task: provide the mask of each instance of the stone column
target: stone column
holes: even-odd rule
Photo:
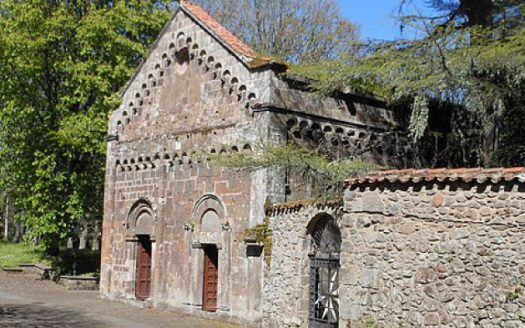
[[[114,212],[115,212],[115,194],[116,172],[118,168],[114,166],[114,159],[112,155],[111,157],[113,145],[115,141],[108,143],[108,151],[107,149],[108,158],[106,168],[104,199],[104,213],[102,227],[101,267],[100,272],[100,290],[103,295],[109,295],[111,291],[111,271],[112,263],[111,254],[112,252],[111,247],[112,241],[111,230]]]
[[[218,290],[217,309],[220,311],[225,311],[229,312],[231,309],[231,303],[230,296],[232,292],[232,280],[231,267],[232,263],[231,258],[232,249],[231,231],[223,231],[221,234],[221,243],[217,244],[219,261],[218,274]]]
[[[167,221],[166,204],[167,177],[168,167],[159,159],[154,164],[159,165],[157,173],[157,185],[158,187],[155,193],[155,197],[157,201],[157,210],[154,230],[157,245],[156,249],[152,249],[152,255],[156,260],[156,265],[152,273],[152,291],[156,301],[165,300],[167,296],[167,291],[163,289],[165,279],[167,279],[167,263],[169,260],[166,255],[168,253],[165,249],[164,245],[166,225]]]

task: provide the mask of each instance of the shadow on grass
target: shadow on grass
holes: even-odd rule
[[[86,249],[82,250],[70,249],[61,249],[58,256],[47,259],[51,261],[51,266],[61,274],[68,275],[80,275],[90,273],[98,273],[100,270],[100,252]]]

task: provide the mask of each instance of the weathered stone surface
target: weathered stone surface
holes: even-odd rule
[[[303,304],[306,295],[299,291],[309,281],[303,278],[290,285],[285,278],[307,268],[306,256],[309,245],[306,239],[306,222],[278,226],[273,237],[286,241],[281,250],[297,250],[297,256],[288,255],[270,262],[270,255],[261,253],[260,242],[245,234],[245,230],[265,223],[265,201],[277,202],[310,197],[313,190],[299,177],[287,176],[278,168],[263,169],[253,172],[241,172],[221,167],[206,159],[206,153],[223,154],[254,151],[259,144],[281,145],[291,138],[303,142],[319,143],[324,140],[343,153],[355,153],[357,145],[370,150],[362,155],[381,164],[395,166],[401,164],[400,149],[409,150],[406,137],[402,132],[390,133],[389,127],[396,126],[394,114],[372,98],[343,95],[337,99],[306,91],[279,74],[286,68],[275,64],[253,67],[253,62],[265,61],[247,47],[240,46],[233,36],[221,29],[197,7],[185,2],[179,8],[124,91],[121,105],[110,116],[104,207],[103,240],[100,286],[103,296],[115,299],[135,299],[139,237],[148,235],[151,242],[151,281],[149,301],[155,304],[166,304],[187,311],[203,311],[204,257],[211,244],[218,248],[217,316],[233,317],[252,322],[260,322],[265,315],[279,326],[281,318],[290,326],[303,324],[309,307]],[[361,203],[368,212],[384,211],[381,197],[374,192]],[[297,299],[297,304],[276,303],[274,310],[263,311],[263,294],[275,300],[286,294],[286,300]],[[361,218],[349,223],[355,226],[369,226],[382,223],[382,218]],[[369,235],[378,250],[384,248],[386,239],[383,233]],[[268,263],[275,263],[276,278],[263,280]],[[299,316],[276,315],[284,309],[302,309]],[[354,192],[348,191],[345,198],[348,204]],[[280,252],[279,244],[275,243],[274,252]]]
[[[397,228],[399,229],[397,231],[401,234],[405,235],[409,235],[415,232],[416,230],[416,226],[412,224],[402,224]]]
[[[437,207],[441,206],[444,202],[445,198],[444,197],[441,193],[437,193],[432,199],[432,205],[436,207]]]
[[[510,187],[502,188],[490,197],[479,197],[478,192],[485,190],[472,186],[459,185],[454,197],[445,189],[434,188],[426,200],[422,199],[406,213],[390,217],[389,206],[394,203],[401,204],[408,200],[414,205],[413,199],[420,194],[416,191],[392,187],[384,188],[377,194],[382,200],[374,199],[373,204],[383,204],[383,213],[365,211],[363,206],[351,207],[351,212],[340,217],[344,244],[352,247],[342,247],[340,277],[341,291],[340,309],[342,322],[352,322],[358,326],[363,324],[369,318],[386,327],[408,326],[417,327],[513,327],[525,321],[525,299],[520,291],[525,282],[525,238],[522,230],[513,226],[516,218],[509,214],[498,214],[498,224],[493,225],[496,208],[495,199],[513,199],[523,193]],[[310,211],[274,218],[272,222],[289,225],[297,221],[297,217],[302,215],[305,223],[314,214]],[[370,198],[371,191],[366,194],[354,188],[351,202],[363,204],[362,197]],[[284,257],[286,249],[282,249],[273,257]],[[453,203],[447,205],[445,199],[454,198]],[[497,196],[503,193],[509,194],[507,198]],[[353,226],[346,222],[359,222]],[[290,277],[289,283],[298,279]],[[437,211],[445,208],[449,211]],[[490,215],[491,221],[485,220]]]
[[[361,196],[362,202],[362,209],[360,210],[367,212],[383,212],[384,206],[383,202],[382,202],[381,198],[377,192],[366,192]]]
[[[427,326],[438,326],[440,323],[439,314],[434,312],[430,313],[428,313],[424,318],[424,325]]]
[[[265,249],[243,232],[265,222],[265,200],[278,201],[308,197],[311,191],[298,177],[288,177],[291,195],[286,191],[283,171],[273,168],[251,172],[238,172],[219,167],[195,154],[210,152],[221,154],[249,151],[259,143],[282,144],[290,137],[302,142],[319,133],[348,151],[357,145],[373,149],[365,156],[380,163],[395,166],[408,159],[398,153],[410,150],[403,135],[384,133],[395,120],[392,112],[356,100],[322,97],[295,87],[270,67],[251,69],[244,60],[191,15],[181,10],[173,18],[124,92],[122,105],[111,115],[109,129],[112,138],[108,145],[101,274],[101,293],[108,298],[135,301],[138,237],[147,233],[152,241],[152,278],[150,302],[155,305],[168,305],[190,312],[202,312],[205,249],[211,244],[218,248],[218,281],[217,316],[232,317],[270,327],[307,327],[311,277],[312,226],[320,216],[332,216],[341,231],[341,244],[339,286],[341,322],[362,325],[368,317],[385,326],[398,325],[460,327],[511,327],[525,320],[523,295],[515,292],[525,285],[525,239],[521,228],[525,198],[520,188],[510,188],[516,180],[488,186],[450,181],[413,186],[388,185],[384,187],[348,188],[343,197],[344,205],[310,205],[284,206],[270,214]]]

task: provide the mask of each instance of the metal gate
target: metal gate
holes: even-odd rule
[[[341,238],[340,231],[335,221],[331,216],[320,220],[315,227],[312,233],[312,244],[313,252],[310,256],[310,264],[309,291],[310,295],[309,306],[309,328],[315,328],[338,327],[339,317],[339,276],[340,260],[339,256],[340,252]]]

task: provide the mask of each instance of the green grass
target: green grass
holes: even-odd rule
[[[43,246],[36,246],[30,243],[17,243],[0,241],[0,267],[16,267],[22,263],[26,263],[41,264],[53,267],[58,273],[71,275],[72,274],[80,275],[85,274],[97,275],[100,269],[100,252],[88,250],[61,249],[57,257],[53,257],[45,256],[44,250]]]
[[[0,241],[0,267],[15,267],[22,263],[35,263],[50,264],[44,257],[44,253],[42,248],[31,244],[22,242],[18,243]]]

